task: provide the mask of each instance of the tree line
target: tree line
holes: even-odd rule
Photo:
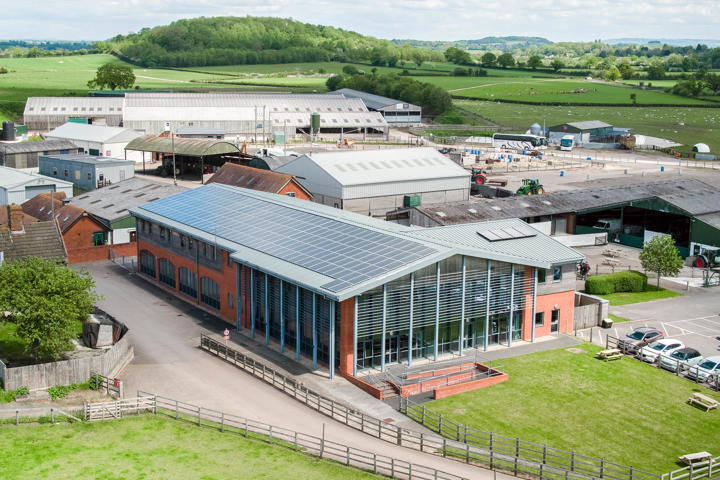
[[[367,62],[376,65],[396,66],[411,61],[418,65],[431,60],[442,60],[442,54],[428,50],[397,46],[391,42],[336,28],[303,23],[287,19],[263,17],[205,17],[179,20],[168,25],[142,29],[137,33],[116,36],[107,41],[94,43],[93,47],[99,51],[118,54],[129,61],[145,67],[181,67],[215,65],[264,64],[335,61],[340,62]]]
[[[451,96],[443,89],[434,85],[418,81],[408,77],[394,73],[378,75],[374,72],[370,74],[363,74],[350,65],[343,68],[345,73],[328,78],[326,85],[329,90],[333,91],[343,88],[348,88],[400,100],[424,107],[424,113],[431,115],[441,115],[450,108],[452,104]]]

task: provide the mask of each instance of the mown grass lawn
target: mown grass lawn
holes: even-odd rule
[[[684,296],[682,294],[674,291],[662,288],[658,289],[654,286],[648,285],[648,290],[641,292],[624,292],[605,295],[594,295],[607,300],[608,300],[611,306],[619,306],[650,301],[680,296]]]
[[[250,479],[256,478],[286,480],[291,479],[370,479],[379,477],[326,460],[321,460],[277,446],[273,446],[258,440],[246,439],[238,435],[220,432],[160,416],[145,415],[116,421],[76,424],[0,426],[0,478],[7,480],[38,478],[67,479]]]
[[[621,323],[630,321],[630,319],[620,316],[613,314],[609,314],[609,318],[613,320],[614,323]]]
[[[695,390],[720,400],[720,394],[629,357],[613,362],[604,362],[593,358],[600,347],[585,344],[578,347],[582,353],[573,353],[564,349],[553,350],[504,359],[500,361],[509,375],[508,381],[491,387],[457,395],[425,404],[428,408],[454,421],[484,430],[594,457],[656,473],[663,473],[680,467],[675,463],[679,455],[701,451],[720,453],[720,412],[714,411],[708,413],[687,404],[687,399]]]

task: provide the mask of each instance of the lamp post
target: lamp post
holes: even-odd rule
[[[173,171],[173,181],[175,186],[177,186],[176,169],[175,151],[174,146],[174,132],[171,128],[171,147],[172,151]],[[201,175],[202,177],[202,173],[201,171]]]

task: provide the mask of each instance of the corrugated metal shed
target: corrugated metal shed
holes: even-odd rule
[[[517,196],[502,198],[475,200],[431,207],[415,207],[421,212],[432,219],[440,225],[445,225],[511,218],[527,218],[531,217],[606,208],[625,203],[649,198],[676,195],[680,197],[690,194],[694,196],[715,195],[717,191],[712,187],[695,179],[683,179],[584,190],[568,191],[532,196]],[[682,204],[691,209],[692,199]]]
[[[55,160],[67,162],[88,164],[98,166],[136,165],[134,161],[109,157],[89,155],[90,154],[58,154],[54,155],[41,156],[41,160],[51,163]]]
[[[331,92],[327,95],[335,95],[339,94],[344,96],[347,98],[358,98],[362,100],[369,109],[376,110],[381,110],[388,107],[394,107],[399,104],[404,105],[408,105],[407,109],[414,110],[421,110],[421,107],[407,102],[365,92],[347,88],[343,88],[336,91]]]
[[[716,212],[720,212],[720,191],[714,191],[708,185],[708,189],[696,191],[690,191],[679,193],[664,195],[659,195],[659,197],[672,205],[685,211],[691,215],[699,215]]]
[[[33,183],[38,184],[55,184],[72,188],[72,183],[70,182],[32,173],[28,173],[8,167],[4,167],[0,166],[0,188],[14,189],[24,185]]]
[[[696,218],[720,230],[720,211],[715,213],[700,215],[699,214]]]
[[[278,172],[294,175],[312,192],[347,199],[436,191],[462,189],[469,189],[471,174],[432,148],[422,147],[420,148],[403,148],[382,150],[317,153],[310,157],[303,155],[277,169]]]
[[[239,148],[233,144],[228,142],[222,141],[199,139],[160,137],[152,135],[146,135],[137,138],[128,143],[125,149],[128,150],[163,153],[174,153],[178,155],[194,156],[196,157],[212,155],[217,155],[239,153]]]
[[[122,97],[83,97],[70,96],[66,97],[28,97],[24,112],[24,116],[31,115],[55,115],[64,114],[72,116],[85,116],[88,114],[107,114],[122,115],[124,100]]]
[[[50,139],[63,139],[102,143],[123,143],[128,142],[143,135],[141,133],[120,127],[103,126],[83,124],[72,122],[68,122],[48,132],[44,137]]]
[[[488,223],[472,226],[476,230],[513,227],[532,230],[533,236],[516,243],[512,240],[502,247],[474,242],[464,236],[457,242],[457,232],[444,228],[424,230],[406,227],[314,203],[288,197],[213,183],[151,204],[132,209],[131,213],[229,250],[233,259],[291,281],[336,300],[343,300],[450,256],[462,254],[549,269],[553,262],[568,263],[583,258],[579,254],[517,220]],[[315,258],[313,254],[324,248],[310,243],[317,238],[330,240],[328,254]],[[357,273],[357,278],[339,283],[333,272],[346,273],[348,269]],[[405,245],[408,257],[404,259],[391,256],[391,246]],[[307,221],[316,226],[315,230],[304,229]],[[412,252],[420,252],[419,256],[411,257]],[[243,225],[242,229],[234,228],[234,224]],[[347,246],[338,249],[338,242]]]
[[[51,140],[46,140],[27,142],[5,143],[0,143],[0,150],[3,154],[32,153],[57,150],[69,150],[78,148],[75,144],[68,140],[62,140],[55,139]]]

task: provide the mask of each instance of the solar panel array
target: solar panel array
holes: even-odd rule
[[[272,256],[335,279],[322,286],[328,291],[337,292],[408,264],[437,252],[421,243],[397,237],[345,222],[263,200],[240,192],[213,186],[206,186],[166,198],[143,206],[145,210]]]
[[[493,242],[513,239],[526,238],[535,236],[536,234],[532,232],[524,232],[513,227],[508,227],[504,228],[499,228],[476,232],[488,241]]]

